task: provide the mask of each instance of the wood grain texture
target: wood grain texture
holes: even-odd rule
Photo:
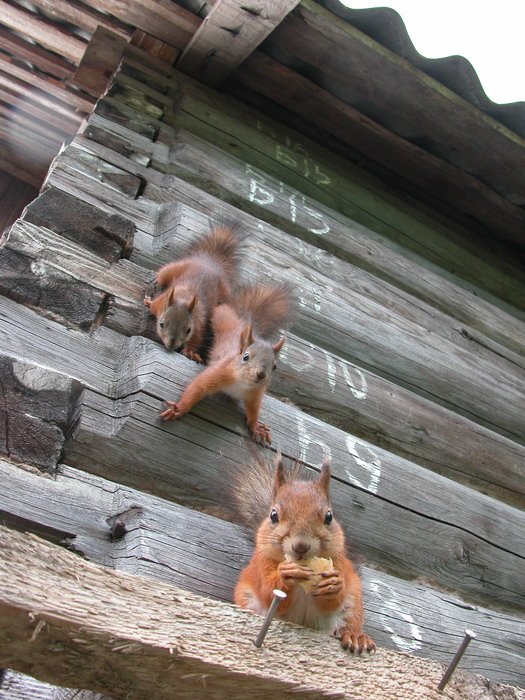
[[[460,588],[464,595],[519,606],[523,604],[523,582],[520,574],[524,545],[521,533],[523,513],[461,486],[382,450],[268,397],[264,401],[261,419],[271,427],[274,446],[318,471],[324,454],[332,455],[334,479],[333,500],[342,523],[348,525],[359,550],[392,572],[405,576],[426,576],[447,586]],[[220,397],[205,400],[180,421],[165,423],[158,418],[163,399],[177,400],[183,388],[196,372],[195,364],[144,339],[131,338],[127,353],[130,364],[122,366],[116,385],[116,400],[107,399],[87,390],[81,396],[72,437],[64,452],[67,464],[182,503],[202,508],[220,504],[224,485],[221,467],[211,472],[209,443],[236,471],[250,455],[238,436],[245,431],[241,413]]]
[[[436,404],[380,377],[359,364],[355,380],[359,394],[363,375],[370,400],[369,406],[364,402],[358,406],[339,363],[352,374],[355,363],[341,356],[340,350],[331,353],[326,347],[319,347],[294,335],[284,351],[290,351],[290,360],[279,374],[275,387],[282,397],[286,395],[306,411],[410,459],[457,478],[468,475],[480,477],[485,482],[477,486],[483,490],[492,483],[521,492],[520,468],[522,449],[519,445]],[[281,248],[287,257],[293,248],[297,260],[311,268],[332,275],[333,269],[347,264],[299,240],[295,249],[292,241],[271,226],[258,221],[180,181],[171,180],[171,192],[168,196],[148,185],[140,201],[131,210],[127,199],[113,200],[113,206],[136,222],[141,232],[136,234],[132,259],[142,266],[153,268],[174,258],[196,232],[204,232],[209,224],[206,214],[213,215],[220,211],[231,220],[240,219],[254,242],[270,244],[272,249]],[[130,309],[126,319],[120,314],[114,325],[128,334],[140,332],[144,329],[143,309]],[[106,196],[100,191],[89,189],[95,196],[91,201],[99,206]],[[86,198],[86,183],[77,177],[69,186],[82,189]],[[324,378],[315,368],[327,366]],[[160,201],[158,210],[146,196]],[[468,347],[468,340],[463,336],[461,340]],[[259,263],[253,259],[253,270]],[[66,186],[62,179],[59,186]]]
[[[250,556],[252,543],[242,527],[62,465],[51,480],[0,460],[0,472],[5,486],[0,496],[0,509],[4,521],[56,543],[66,544],[68,548],[97,563],[178,586],[197,594],[231,602],[233,589],[240,571]],[[523,637],[521,617],[516,613],[506,614],[468,605],[453,595],[433,590],[421,584],[405,582],[364,566],[360,570],[363,580],[366,626],[378,645],[446,662],[454,652],[463,627],[475,629],[485,652],[476,654],[473,648],[462,662],[462,669],[486,675],[494,681],[521,684],[523,680],[520,658]],[[121,527],[119,538],[110,537],[110,532],[117,522]],[[505,638],[504,646],[493,634],[496,627]],[[14,522],[15,513],[22,522]]]
[[[381,650],[368,662],[344,653],[336,639],[319,640],[320,633],[282,623],[273,626],[262,653],[251,644],[261,621],[257,616],[164,584],[98,567],[35,537],[1,529],[0,565],[4,582],[1,598],[0,662],[25,672],[28,668],[42,679],[68,685],[77,684],[99,692],[110,691],[113,698],[166,697],[194,697],[199,681],[215,697],[244,697],[246,692],[263,694],[267,697],[361,697],[364,692],[368,698],[426,698],[433,700],[443,696],[434,688],[443,671],[438,663]],[[443,693],[446,698],[475,698],[484,679],[455,677]],[[491,687],[502,698],[520,698],[519,689]],[[60,649],[62,663],[57,664],[51,649]],[[27,662],[29,648],[33,661]],[[82,666],[77,662],[81,650]],[[352,689],[358,687],[358,696]]]
[[[299,0],[253,0],[248,6],[237,0],[218,0],[191,38],[177,63],[179,70],[198,78],[206,84],[218,87],[275,28],[294,7],[298,4]]]
[[[406,139],[425,141],[427,150],[461,166],[467,173],[483,173],[483,179],[496,191],[517,204],[524,203],[525,179],[523,172],[516,172],[523,155],[523,139],[414,66],[407,70],[406,61],[311,0],[304,0],[275,31],[265,48],[280,47],[287,55],[303,61],[320,71],[324,85],[329,85],[333,95],[351,104],[361,105],[364,113],[390,130]],[[494,148],[500,155],[496,168],[488,154]],[[434,120],[435,113],[443,114],[441,119]],[[352,54],[351,68],[346,58]],[[372,79],[374,90],[368,87]]]
[[[129,37],[125,37],[114,32],[105,27],[98,25],[91,37],[88,46],[72,79],[73,83],[89,94],[98,97],[103,94],[113,73],[117,68],[123,55],[124,47]]]

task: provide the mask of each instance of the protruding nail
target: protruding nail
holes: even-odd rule
[[[438,686],[438,690],[442,691],[450,679],[460,660],[468,646],[471,640],[476,638],[476,634],[469,630],[465,630],[465,636],[462,641],[461,644],[451,662],[449,666],[446,670]]]
[[[278,589],[274,589],[273,592],[274,597],[255,641],[254,644],[257,648],[261,647],[267,632],[275,614],[279,603],[287,597],[286,593]]]

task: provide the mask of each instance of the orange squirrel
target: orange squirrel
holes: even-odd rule
[[[212,313],[211,324],[214,338],[209,357],[209,366],[193,379],[185,389],[178,402],[165,402],[167,407],[161,414],[161,419],[168,420],[180,418],[205,397],[222,391],[235,399],[244,400],[247,426],[255,440],[271,443],[269,427],[258,421],[261,403],[276,365],[277,357],[286,340],[283,336],[273,345],[267,338],[283,325],[289,325],[294,309],[294,302],[288,286],[284,285],[278,286],[258,284],[241,290],[232,302],[216,306]]]
[[[179,260],[166,264],[157,271],[156,278],[158,285],[165,289],[155,298],[146,297],[143,302],[157,320],[157,332],[167,349],[180,351],[190,359],[201,362],[200,352],[210,315],[215,306],[229,299],[236,276],[238,251],[240,238],[231,227],[221,225],[216,227],[208,234],[190,245]]]
[[[234,494],[239,515],[246,523],[253,519],[254,511],[264,511],[264,518],[257,530],[255,549],[249,564],[242,571],[234,592],[234,602],[242,607],[263,615],[271,604],[274,588],[282,589],[287,595],[277,609],[277,616],[282,619],[333,633],[339,638],[342,646],[354,653],[373,652],[376,644],[362,631],[363,615],[361,584],[359,575],[346,554],[344,534],[340,525],[333,516],[329,497],[330,459],[324,460],[320,476],[314,481],[299,480],[298,474],[286,475],[280,453],[275,457],[273,478],[268,466],[260,457],[236,477],[237,487]],[[333,560],[332,569],[317,575],[307,564],[314,556]],[[310,579],[313,586],[307,591],[299,584]]]

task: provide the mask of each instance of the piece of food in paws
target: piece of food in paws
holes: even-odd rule
[[[321,574],[332,571],[334,567],[333,562],[331,558],[324,558],[316,556],[304,561],[299,562],[312,569],[314,573],[309,579],[300,581],[300,586],[307,592],[309,592],[320,582],[322,578]]]

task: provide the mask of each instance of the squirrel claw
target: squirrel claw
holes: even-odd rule
[[[203,364],[203,361],[200,355],[196,352],[185,348],[185,349],[182,350],[182,354],[189,359],[196,362],[197,363]]]
[[[268,426],[259,422],[252,430],[253,438],[255,442],[259,442],[264,447],[265,444],[271,445],[271,439],[270,430]]]
[[[371,638],[364,634],[353,634],[346,631],[335,634],[340,638],[341,645],[344,649],[348,649],[352,654],[361,654],[366,651],[369,654],[374,654],[376,650],[376,646]]]
[[[173,420],[178,418],[182,416],[183,414],[177,403],[175,402],[166,401],[165,403],[167,407],[165,410],[160,413],[161,419],[165,421],[169,420]]]

